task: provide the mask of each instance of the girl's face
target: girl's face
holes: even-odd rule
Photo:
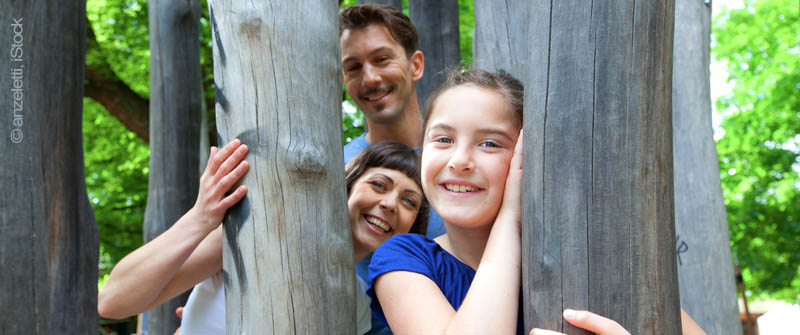
[[[441,93],[428,120],[423,144],[422,167],[422,182],[426,197],[438,214],[448,223],[464,227],[481,227],[493,223],[501,205],[510,162],[519,132],[519,127],[515,122],[503,96],[496,92],[471,86],[458,86]]]
[[[353,184],[348,201],[349,215],[355,250],[361,250],[374,251],[382,243],[395,234],[408,233],[415,220],[423,198],[422,191],[415,181],[402,172],[395,170],[378,167],[374,167],[366,170],[360,178]]]

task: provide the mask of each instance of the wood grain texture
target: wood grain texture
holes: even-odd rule
[[[504,70],[518,79],[522,78],[524,66],[527,62],[525,58],[520,56],[527,54],[525,30],[527,26],[526,12],[528,7],[526,0],[508,0],[504,1],[488,0],[474,0],[475,27],[473,41],[473,66],[490,71]]]
[[[674,155],[675,215],[677,239],[678,265],[681,305],[705,331],[711,334],[743,334],[738,312],[737,296],[726,213],[721,187],[718,161],[712,129],[709,67],[711,7],[702,1],[686,0],[675,0],[675,28],[672,95],[673,113],[673,149]]]
[[[3,49],[0,58],[3,78],[0,82],[0,102],[4,106],[1,124],[0,145],[4,158],[0,164],[0,183],[4,191],[0,193],[0,310],[0,334],[89,334],[97,331],[97,267],[99,243],[96,223],[87,197],[83,173],[82,118],[84,63],[86,32],[85,3],[48,0],[34,3],[17,1],[4,4],[0,16],[0,43]]]
[[[201,12],[200,0],[181,1],[151,0],[148,4],[151,54],[150,63],[150,168],[147,204],[144,223],[144,237],[146,242],[159,235],[173,224],[194,205],[197,195],[200,174],[199,165],[202,111],[202,85],[199,55],[199,20]],[[186,293],[150,310],[148,314],[148,332],[160,334],[172,334],[181,322],[175,315],[175,308],[184,305],[188,297]]]
[[[403,6],[402,5],[402,0],[358,0],[358,4],[365,4],[369,3],[376,4],[382,4],[389,5],[402,10]]]
[[[458,0],[409,0],[409,16],[419,35],[419,47],[424,55],[424,74],[421,80],[415,83],[416,92],[421,109],[430,94],[446,79],[446,69],[460,64]]]
[[[536,327],[563,331],[572,334],[584,333],[562,320],[561,311],[566,308],[587,309],[616,320],[634,334],[675,334],[680,332],[673,203],[672,161],[671,86],[673,23],[673,4],[670,0],[622,1],[584,1],[576,0],[553,2],[540,0],[529,3],[527,11],[527,67],[522,76],[526,86],[525,121],[525,182],[523,239],[523,289],[526,329]]]
[[[336,2],[307,0],[250,2],[211,0],[209,10],[214,44],[217,127],[222,143],[239,137],[250,149],[247,159],[251,166],[242,183],[248,187],[248,195],[229,212],[225,221],[223,254],[228,334],[355,334],[355,276],[351,235],[349,228],[342,158],[340,53]]]

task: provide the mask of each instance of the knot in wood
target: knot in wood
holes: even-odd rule
[[[292,170],[297,173],[302,174],[320,174],[324,172],[326,158],[323,152],[315,146],[307,144],[293,147],[289,150],[287,158],[290,167],[294,167]]]
[[[234,17],[237,19],[237,27],[239,32],[243,35],[248,37],[248,38],[257,40],[261,43],[261,30],[264,26],[264,22],[262,18],[257,11],[246,11],[239,13],[240,14]]]

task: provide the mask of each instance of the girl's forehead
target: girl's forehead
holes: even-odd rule
[[[503,95],[495,90],[468,85],[459,85],[441,93],[432,109],[426,125],[426,131],[440,123],[468,123],[473,124],[478,123],[485,124],[516,124],[512,113],[509,109],[509,104]]]

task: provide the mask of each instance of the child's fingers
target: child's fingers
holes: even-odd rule
[[[523,148],[523,130],[521,130],[517,140],[512,158],[510,167],[513,169],[522,169],[522,158],[524,149]]]
[[[202,174],[205,175],[211,175],[212,172],[210,171],[212,164],[213,161],[218,150],[216,146],[212,146],[210,149],[208,161],[207,160],[206,166]]]
[[[235,167],[239,165],[242,160],[246,157],[249,148],[245,145],[241,145],[229,156],[225,160],[219,168],[215,174],[217,178],[221,178],[229,174]]]
[[[610,335],[629,334],[624,328],[615,321],[587,311],[566,309],[563,314],[564,317],[568,322],[577,327],[585,329],[600,335]]]
[[[221,165],[228,157],[241,143],[239,139],[234,139],[213,155],[211,155],[209,163],[207,167],[210,174],[213,175],[217,173],[217,171]]]

